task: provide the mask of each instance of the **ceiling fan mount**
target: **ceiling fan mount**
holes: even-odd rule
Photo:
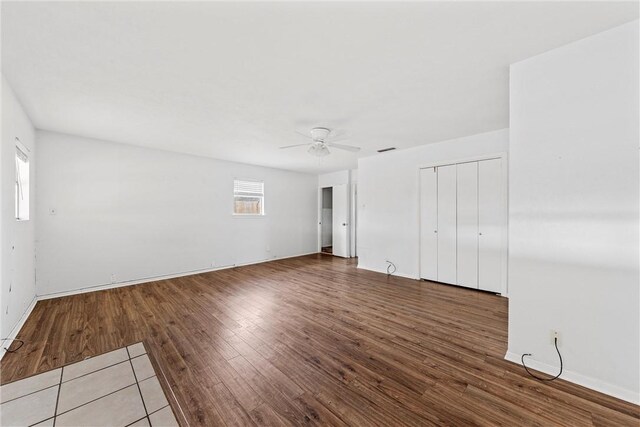
[[[313,141],[318,142],[324,142],[329,136],[331,132],[331,130],[327,128],[323,127],[315,127],[310,130],[310,134]]]

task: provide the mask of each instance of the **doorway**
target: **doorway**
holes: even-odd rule
[[[321,253],[333,254],[333,187],[328,187],[326,188],[322,188],[321,203]]]
[[[349,224],[349,193],[347,184],[340,184],[330,187],[321,187],[319,190],[320,197],[319,228],[319,250],[324,253],[346,258],[350,257],[349,247],[350,243],[349,236],[350,231]]]

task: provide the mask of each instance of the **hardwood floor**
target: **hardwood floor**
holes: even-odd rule
[[[497,296],[444,285],[405,279],[356,269],[354,261],[323,255],[314,255],[38,302],[18,337],[26,342],[19,352],[7,354],[2,361],[2,384],[142,340],[166,375],[190,425],[511,425],[620,425],[639,426],[639,407],[560,380],[545,384],[528,377],[521,367],[503,360],[507,337],[507,300]]]

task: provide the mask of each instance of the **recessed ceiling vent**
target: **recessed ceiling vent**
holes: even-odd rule
[[[390,148],[386,148],[378,150],[376,151],[380,153],[381,153],[389,151],[396,150],[396,147],[388,147]]]

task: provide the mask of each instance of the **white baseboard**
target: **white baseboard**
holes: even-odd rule
[[[564,369],[560,378],[579,385],[617,398],[635,404],[640,404],[640,396],[638,393],[576,372]],[[527,367],[551,375],[556,375],[558,371],[558,366],[552,366],[529,357],[527,360]],[[504,358],[508,361],[515,363],[521,366],[521,355],[507,351]]]
[[[123,287],[150,282],[169,279],[216,271],[232,268],[263,263],[268,262],[316,254],[316,251],[299,254],[262,260],[204,269],[179,272],[165,275],[152,276],[107,284],[100,284],[77,289],[73,289],[69,290],[38,295],[37,300],[43,300],[79,294]]]
[[[385,274],[386,276],[387,272],[385,269],[379,269],[367,266],[365,266],[358,264],[357,268],[375,272]],[[391,275],[410,279],[415,280],[419,280],[419,278],[414,276],[409,275],[396,272]]]
[[[357,268],[384,274],[387,274],[386,270],[366,266],[358,265]],[[409,279],[416,280],[423,280],[419,277],[413,276],[396,272],[392,275]],[[497,296],[508,298],[508,295],[504,294],[496,293]],[[452,286],[457,286],[455,285],[449,285]]]
[[[0,349],[0,361],[6,353],[5,347],[9,347],[11,340],[15,339],[29,316],[33,310],[38,300],[38,296],[34,296],[29,305],[16,324],[13,328],[9,335],[7,336],[8,340],[3,342],[2,341],[2,346]]]

